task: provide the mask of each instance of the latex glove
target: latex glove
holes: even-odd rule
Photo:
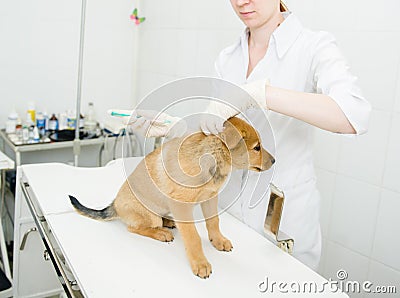
[[[232,95],[230,101],[225,103],[214,101],[209,104],[205,112],[210,115],[204,115],[199,125],[204,134],[217,134],[223,131],[224,127],[223,125],[226,120],[242,112],[244,112],[250,108],[259,108],[268,109],[266,101],[266,87],[268,84],[268,80],[260,80],[239,86],[250,96],[235,98],[235,95]]]
[[[264,80],[260,80],[252,82],[247,84],[241,85],[241,88],[245,90],[253,99],[254,101],[249,100],[246,104],[246,110],[250,108],[250,107],[267,109],[268,111],[268,108],[266,100],[266,88],[269,84],[269,80],[265,79]]]
[[[131,129],[140,134],[147,137],[170,137],[168,138],[178,137],[184,134],[186,131],[187,126],[185,121],[178,117],[174,117],[164,113],[152,110],[108,110],[110,115],[120,117],[125,125],[129,125]]]

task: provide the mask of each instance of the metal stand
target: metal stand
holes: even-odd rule
[[[0,242],[1,254],[3,265],[4,271],[6,276],[11,283],[11,287],[7,289],[0,292],[0,297],[10,297],[12,294],[12,277],[8,257],[7,249],[2,222],[2,212],[5,205],[5,190],[6,184],[5,178],[7,169],[14,169],[14,162],[6,156],[0,151],[0,160],[1,182],[1,192],[0,225]]]
[[[271,183],[270,186],[270,198],[267,213],[264,224],[264,231],[267,237],[273,242],[280,248],[286,252],[290,254],[293,252],[294,240],[283,232],[279,230],[280,226],[283,208],[284,200],[284,195],[283,191]]]
[[[86,0],[82,0],[81,13],[80,39],[79,55],[78,74],[77,94],[76,109],[76,121],[75,130],[74,151],[73,149],[74,155],[74,166],[78,166],[79,161],[80,147],[80,133],[79,122],[80,118],[82,89],[83,69],[83,63],[84,41],[85,27],[86,5]]]

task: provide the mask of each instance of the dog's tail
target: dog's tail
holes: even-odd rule
[[[78,213],[85,216],[93,219],[100,220],[108,221],[117,218],[118,216],[114,207],[113,203],[112,203],[107,207],[103,209],[99,210],[91,209],[82,205],[76,198],[70,195],[69,196],[71,203]]]

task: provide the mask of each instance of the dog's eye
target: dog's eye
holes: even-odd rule
[[[258,145],[257,146],[253,148],[253,150],[258,151],[262,150],[261,149],[261,147],[262,146]]]

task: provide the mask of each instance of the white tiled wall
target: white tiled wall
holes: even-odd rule
[[[29,100],[35,102],[37,111],[47,110],[47,113],[60,113],[69,109],[74,110],[76,105],[79,44],[80,36],[81,0],[66,1],[60,0],[1,0],[0,5],[0,128],[4,127],[8,115],[14,107],[24,122]],[[88,102],[93,101],[97,117],[102,121],[106,110],[115,107],[127,108],[132,106],[133,98],[133,59],[135,51],[134,36],[136,27],[129,17],[133,6],[132,1],[128,0],[113,2],[105,0],[87,1],[86,14],[82,95],[82,111],[87,111]]]
[[[140,41],[139,58],[137,74],[138,93],[136,99],[140,100],[155,88],[171,80],[191,76],[214,75],[214,61],[221,49],[233,43],[237,38],[243,27],[234,14],[230,5],[229,1],[213,1],[177,0],[171,1],[147,0],[141,2],[140,9],[142,14],[146,16],[146,21],[140,25],[139,31]]]
[[[397,213],[400,207],[400,193],[383,189],[377,219],[375,231],[375,235],[373,243],[372,256],[375,260],[380,262],[396,270],[400,271],[400,259],[397,252],[400,251],[400,241],[396,241],[394,233],[390,233],[393,231],[393,227],[400,227],[400,218]]]
[[[323,237],[323,250],[320,271],[324,276],[334,278],[338,269],[346,269],[349,274],[349,279],[363,281],[367,279],[383,285],[396,284],[399,293],[400,267],[399,260],[400,240],[397,236],[400,223],[397,213],[400,208],[400,23],[397,16],[400,6],[399,0],[364,1],[360,0],[287,0],[288,7],[296,13],[304,25],[316,30],[326,30],[334,34],[342,51],[347,58],[352,71],[359,79],[359,84],[373,108],[368,134],[357,138],[348,138],[321,131],[316,131],[315,148],[315,159],[319,187],[322,195],[321,218]],[[235,42],[243,28],[232,11],[228,0],[177,0],[171,1],[147,0],[141,2],[141,10],[148,20],[140,26],[140,48],[138,76],[138,100],[159,85],[175,78],[200,75],[213,75],[213,62],[221,49]],[[362,293],[350,295],[356,297],[371,297],[375,295]]]
[[[325,267],[324,276],[333,280],[338,280],[337,275],[338,270],[345,270],[348,275],[348,279],[354,281],[364,281],[367,279],[368,275],[369,260],[368,258],[332,241],[328,241],[325,250],[325,255],[330,257],[325,260]],[[351,296],[353,297],[362,297],[362,293],[358,294]]]
[[[370,255],[372,246],[376,221],[376,211],[378,210],[380,195],[380,188],[374,185],[369,184],[353,178],[349,176],[337,175],[333,194],[331,216],[329,226],[329,239],[336,242],[357,252],[366,256]]]
[[[400,193],[400,154],[399,156],[400,148],[400,135],[399,131],[400,125],[400,112],[393,112],[392,115],[390,130],[389,135],[389,140],[386,153],[385,165],[383,177],[383,181],[382,186]]]
[[[335,278],[338,269],[346,269],[349,275],[349,280],[370,281],[377,285],[397,285],[397,294],[387,297],[396,297],[400,289],[400,277],[399,258],[400,239],[396,236],[400,222],[396,213],[400,206],[400,32],[400,22],[396,16],[400,4],[397,0],[370,1],[321,0],[309,1],[306,6],[310,5],[310,10],[304,9],[303,4],[293,0],[287,1],[292,10],[301,12],[303,18],[312,18],[311,27],[332,32],[336,37],[353,73],[358,76],[360,88],[373,107],[368,134],[357,138],[342,138],[325,132],[317,131],[315,143],[315,161],[317,169],[318,183],[322,196],[321,217],[323,239],[323,253],[319,271],[323,276]],[[364,293],[362,294],[350,294],[351,297],[375,297],[380,295]]]

